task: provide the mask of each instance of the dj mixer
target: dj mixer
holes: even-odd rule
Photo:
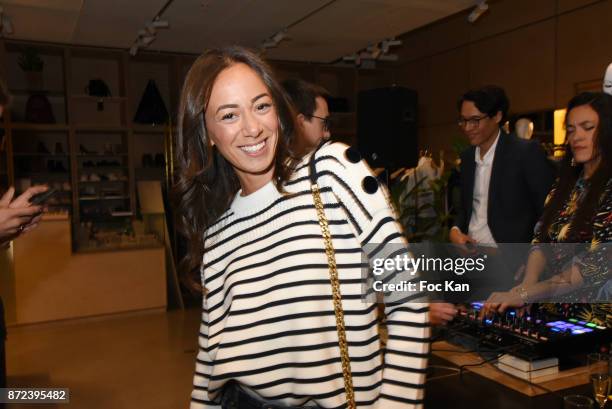
[[[476,342],[473,346],[484,349],[509,351],[513,355],[528,360],[533,360],[555,356],[559,357],[597,351],[599,345],[608,347],[612,339],[612,329],[576,318],[553,314],[535,309],[534,313],[521,315],[512,309],[503,313],[484,316],[481,312],[483,303],[471,303],[465,309],[461,309],[457,317],[449,326],[449,333],[456,335],[447,339],[451,342],[462,338],[464,347],[466,337]]]

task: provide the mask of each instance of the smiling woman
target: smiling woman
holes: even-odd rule
[[[273,179],[278,188],[288,177],[292,163],[289,157],[289,146],[294,138],[295,126],[293,112],[280,87],[271,74],[271,69],[255,55],[237,47],[223,50],[212,50],[199,57],[188,72],[183,88],[178,115],[179,130],[177,144],[178,181],[175,186],[180,227],[191,246],[183,266],[198,283],[203,243],[202,232],[224,212],[241,186],[240,174],[247,180],[257,179],[257,173],[264,173],[264,178]],[[265,155],[253,158],[249,154],[249,150],[257,149],[259,143],[273,135],[275,149],[266,149]],[[233,84],[242,74],[247,75],[248,90]],[[251,190],[247,182],[246,191]]]
[[[266,64],[252,53],[239,47],[207,52],[196,61],[188,73],[182,93],[179,114],[177,212],[181,229],[191,246],[184,268],[199,275],[204,298],[191,408],[353,408],[422,407],[429,342],[428,308],[419,290],[408,295],[411,302],[385,306],[389,336],[385,351],[381,348],[376,303],[363,300],[361,275],[369,272],[361,257],[383,258],[386,244],[392,244],[403,253],[409,252],[384,192],[356,152],[341,144],[325,144],[296,163],[289,149],[297,131],[294,113]]]
[[[243,63],[238,63],[224,70],[216,79],[205,113],[205,120],[212,145],[218,149],[220,154],[229,161],[234,169],[242,187],[241,194],[247,195],[257,190],[273,179],[274,157],[278,140],[278,130],[279,126],[275,107],[271,96],[268,92],[265,84],[253,70]]]

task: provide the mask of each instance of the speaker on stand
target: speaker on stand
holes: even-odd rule
[[[384,168],[390,171],[403,167],[415,167],[418,161],[417,134],[417,95],[416,91],[397,86],[361,91],[358,95],[357,120],[357,134],[358,148],[364,158],[372,168]]]

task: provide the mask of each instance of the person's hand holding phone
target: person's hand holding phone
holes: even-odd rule
[[[42,206],[46,200],[36,200],[37,198],[41,198],[45,197],[45,193],[53,193],[54,190],[45,185],[37,185],[27,188],[23,193],[10,202],[10,208],[28,207],[33,205]]]
[[[30,199],[34,196],[47,191],[49,187],[42,185],[29,187],[23,194],[14,199],[15,189],[10,187],[0,200],[0,242],[4,242],[11,240],[19,235],[35,228],[38,224],[42,216],[44,210],[44,206],[30,203]]]

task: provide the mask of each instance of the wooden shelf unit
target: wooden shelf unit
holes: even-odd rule
[[[197,56],[149,51],[140,52],[133,58],[126,50],[67,45],[58,45],[15,40],[0,39],[0,74],[6,81],[16,100],[12,110],[0,122],[4,134],[0,152],[0,187],[16,184],[15,160],[24,157],[13,154],[13,144],[16,133],[31,133],[31,137],[51,138],[52,133],[61,133],[66,136],[65,156],[49,156],[49,160],[63,161],[67,174],[47,173],[47,181],[67,180],[71,183],[72,201],[70,210],[74,236],[80,221],[82,202],[79,198],[80,175],[100,172],[120,172],[126,176],[126,194],[129,198],[129,208],[123,210],[136,214],[136,180],[160,180],[166,184],[171,180],[165,163],[172,148],[171,134],[176,133],[175,117],[184,78]],[[346,99],[348,112],[333,112],[332,138],[350,144],[357,143],[357,93],[374,85],[389,86],[393,80],[386,70],[365,70],[354,67],[311,63],[271,61],[281,80],[288,78],[299,78],[322,85],[335,97]],[[86,133],[100,139],[108,138],[103,135],[121,134],[125,155],[121,157],[121,167],[82,167],[83,161],[97,159],[81,155],[80,144]],[[149,78],[154,80],[169,113],[172,126],[133,123],[133,119]],[[51,103],[56,123],[30,123],[25,121],[25,107],[30,92],[38,92],[46,96]],[[44,62],[41,85],[31,86],[18,64],[19,55],[26,46],[36,48]],[[91,79],[102,79],[109,88],[110,96],[102,98],[88,95],[88,86]],[[35,172],[37,177],[46,176],[44,172]],[[157,154],[163,154],[163,165],[160,159]]]
[[[169,113],[173,113],[172,107],[177,105],[181,78],[178,72],[185,72],[184,65],[187,60],[173,55],[146,54],[131,58],[125,50],[108,49],[63,45],[54,45],[0,39],[0,75],[5,79],[15,102],[0,123],[0,139],[4,140],[0,155],[0,187],[15,185],[18,189],[27,187],[28,183],[47,183],[65,186],[67,181],[71,188],[62,192],[71,195],[70,205],[66,207],[72,224],[73,250],[78,251],[76,231],[81,222],[83,205],[103,206],[110,213],[136,215],[136,182],[141,176],[136,174],[134,168],[141,168],[141,148],[135,146],[133,139],[143,135],[147,142],[147,154],[165,154],[169,145],[169,127],[165,125],[151,125],[133,123],[134,114],[149,79],[155,80]],[[32,94],[42,94],[50,101],[55,123],[34,123],[26,121],[26,104]],[[44,63],[42,78],[35,85],[19,66],[18,61],[21,52],[27,47],[35,48]],[[89,80],[100,79],[109,87],[110,96],[100,97],[88,95]],[[159,180],[163,183],[168,180],[162,171],[148,174],[143,180]],[[116,173],[118,180],[89,181],[90,174],[99,174],[104,180],[109,173]],[[95,189],[96,198],[81,197],[81,190],[88,186]],[[114,186],[119,186],[117,195],[102,196]],[[65,169],[65,172],[50,172],[51,169]],[[87,175],[87,181],[81,181],[81,174]],[[112,207],[114,202],[122,202],[121,206]],[[82,153],[81,144],[85,147],[88,153]],[[55,146],[61,137],[61,148]],[[95,165],[106,160],[106,166]],[[107,166],[115,161],[117,166]]]

